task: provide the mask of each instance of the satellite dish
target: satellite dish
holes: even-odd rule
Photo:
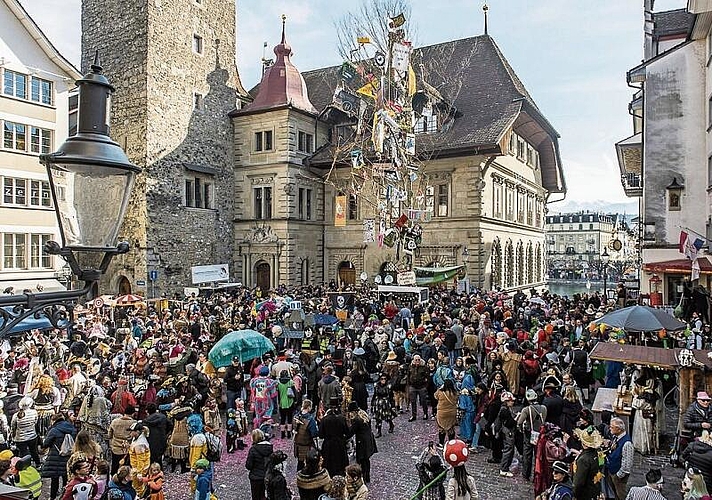
[[[382,280],[381,276],[379,275],[378,275],[374,278],[374,282],[377,284],[381,284]]]
[[[360,280],[366,282],[368,278],[368,274],[365,271],[360,274]]]
[[[385,284],[389,285],[393,283],[393,276],[391,275],[387,275],[384,280]]]

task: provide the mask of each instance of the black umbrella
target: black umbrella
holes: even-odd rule
[[[685,329],[688,326],[663,310],[637,305],[617,310],[603,316],[595,321],[595,323],[607,325],[616,328],[620,328],[628,332],[646,332],[657,331],[663,329],[670,331],[676,331]]]

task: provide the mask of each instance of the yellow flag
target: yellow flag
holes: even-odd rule
[[[416,92],[417,88],[416,87],[416,75],[412,65],[408,65],[408,94],[409,96],[413,96]]]
[[[378,85],[376,80],[372,80],[360,88],[356,92],[359,94],[372,99],[376,100],[377,95]]]

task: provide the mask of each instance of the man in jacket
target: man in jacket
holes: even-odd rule
[[[223,380],[224,380],[226,388],[226,410],[234,409],[236,400],[241,394],[243,386],[243,370],[239,356],[233,356],[231,365],[227,367]]]
[[[332,477],[338,475],[343,476],[345,473],[345,469],[349,462],[346,446],[347,441],[351,434],[350,429],[345,417],[341,415],[339,411],[341,404],[340,398],[334,397],[328,400],[329,408],[320,424],[319,435],[323,440],[321,448],[324,466]]]
[[[547,416],[547,410],[546,406],[537,403],[538,396],[535,391],[531,389],[527,389],[525,395],[528,405],[522,409],[517,419],[517,425],[523,436],[523,446],[522,450],[523,460],[523,466],[522,475],[529,482],[533,466],[536,447],[536,442],[532,444],[532,431],[536,432],[535,436],[538,436],[539,430],[546,420]]]
[[[428,400],[427,396],[428,370],[420,355],[414,355],[408,371],[408,394],[411,405],[411,416],[409,421],[415,421],[417,416],[417,403],[419,398],[420,404],[423,410],[423,419],[428,420]]]
[[[563,400],[558,391],[558,385],[553,382],[547,382],[544,387],[544,397],[542,403],[547,409],[546,421],[554,424],[560,427],[560,421],[563,410]]]
[[[701,436],[703,430],[710,430],[712,417],[710,410],[710,403],[712,400],[707,392],[701,391],[697,393],[696,401],[691,404],[686,411],[683,420],[684,429],[688,439],[695,438]]]
[[[146,407],[147,417],[143,420],[143,424],[149,429],[149,433],[147,439],[149,443],[151,455],[150,459],[151,463],[162,463],[163,458],[167,445],[167,438],[168,418],[162,413],[157,411],[157,407],[155,403],[148,403]]]
[[[612,418],[610,424],[610,431],[614,437],[607,454],[606,458],[607,478],[608,482],[613,488],[616,500],[625,500],[627,493],[627,482],[633,466],[634,451],[634,447],[630,437],[627,433],[624,421],[619,418]]]
[[[131,439],[130,428],[135,422],[133,416],[136,411],[133,406],[127,406],[124,410],[124,414],[119,418],[114,419],[109,426],[108,436],[110,449],[112,454],[111,473],[115,473],[121,465],[121,461],[127,456]]]

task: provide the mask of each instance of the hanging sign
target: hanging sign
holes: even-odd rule
[[[346,211],[347,197],[342,195],[335,197],[335,227],[342,227],[346,226]]]

